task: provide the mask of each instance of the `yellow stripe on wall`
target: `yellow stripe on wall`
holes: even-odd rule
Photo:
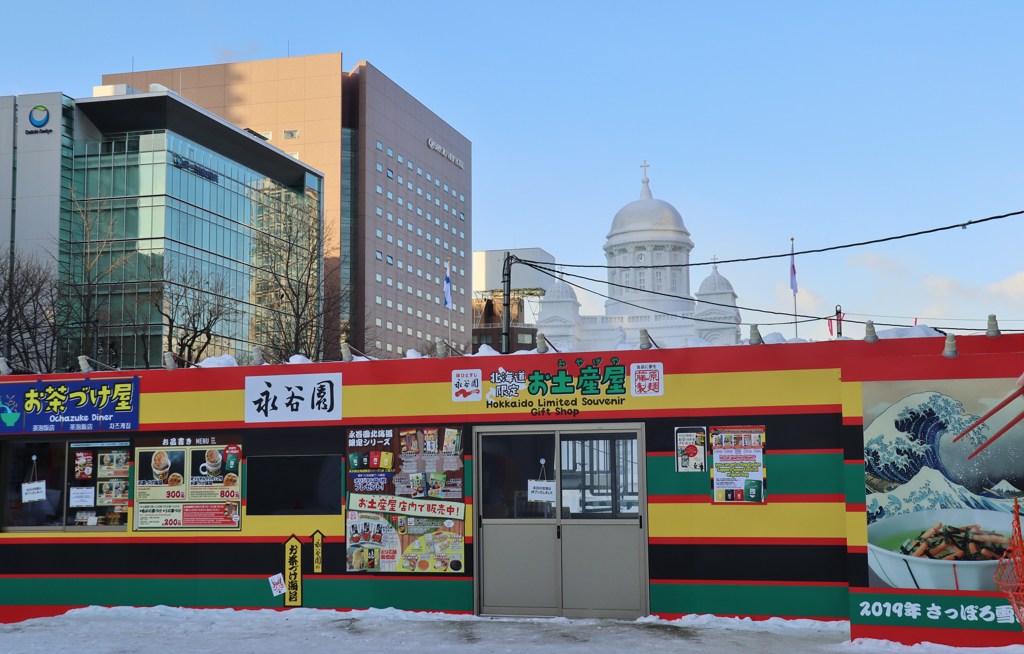
[[[648,504],[650,538],[846,538],[847,516],[843,503],[773,503],[768,504],[751,506],[737,505],[683,504]]]
[[[865,512],[855,511],[850,511],[845,514],[846,527],[847,531],[847,547],[866,547],[868,542],[867,539],[867,518]]]
[[[162,424],[240,421],[244,420],[244,389],[232,390],[175,392],[163,393],[146,393],[142,395],[140,405],[140,424]]]
[[[620,396],[626,401],[620,405],[582,406],[581,395],[545,397],[576,398],[583,417],[589,412],[623,410],[677,410],[761,406],[843,405],[859,411],[859,386],[848,393],[844,392],[838,369],[666,375],[665,394],[659,397]],[[386,424],[390,418],[413,416],[491,414],[529,417],[529,408],[487,408],[485,400],[473,402],[452,402],[450,382],[344,386],[342,393],[342,418],[365,420],[371,418]],[[140,424],[178,424],[244,421],[244,390],[239,390],[144,393],[140,407]],[[523,393],[520,399],[540,399]],[[485,392],[490,389],[490,382],[484,381]]]

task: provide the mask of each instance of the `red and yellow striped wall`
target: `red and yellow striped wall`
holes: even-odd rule
[[[858,598],[876,591],[867,587],[867,538],[864,483],[862,383],[890,380],[1016,377],[1024,371],[1024,335],[981,336],[958,339],[959,358],[942,358],[942,338],[864,342],[851,341],[716,348],[334,363],[282,367],[158,370],[140,373],[140,433],[275,429],[274,425],[255,427],[244,424],[244,376],[335,371],[343,374],[343,420],[334,426],[342,439],[346,428],[365,425],[464,424],[466,502],[472,505],[471,426],[500,423],[641,421],[645,424],[648,534],[649,606],[653,614],[669,618],[690,613],[851,621],[853,636],[953,642],[939,633],[911,633],[905,625],[858,618]],[[344,573],[344,523],[341,516],[247,516],[243,509],[243,529],[237,533],[83,533],[0,533],[0,617],[1,621],[59,612],[63,607],[103,604],[263,607],[282,604],[266,592],[267,576],[279,571],[283,542],[294,534],[309,548],[313,532],[323,533],[325,573],[304,577],[303,605],[328,608],[392,607],[472,613],[475,604],[472,564],[462,576],[357,575]],[[451,373],[458,369],[482,369],[486,393],[488,372],[498,367],[552,370],[577,358],[619,358],[624,365],[655,361],[663,364],[665,393],[657,397],[628,397],[621,405],[588,407],[578,417],[535,416],[520,408],[488,408],[481,402],[451,402]],[[766,502],[762,505],[712,506],[708,474],[674,472],[673,436],[676,426],[765,425]],[[1008,632],[980,627],[968,634],[976,643],[1003,642]],[[466,533],[472,561],[473,511],[467,510]],[[322,422],[291,426],[324,427]]]

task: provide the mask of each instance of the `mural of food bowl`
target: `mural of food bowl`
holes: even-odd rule
[[[1007,546],[1012,527],[1012,513],[1000,511],[963,509],[936,509],[901,514],[883,518],[868,526],[868,562],[872,571],[891,587],[906,588],[993,591],[997,590],[994,576],[999,558]],[[909,553],[901,553],[901,547]]]

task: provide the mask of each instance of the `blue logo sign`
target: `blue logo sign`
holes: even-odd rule
[[[137,431],[139,423],[139,399],[138,378],[112,379],[87,379],[50,382],[39,380],[27,383],[0,383],[0,434],[15,433],[126,431]]]
[[[40,128],[46,125],[49,119],[49,111],[45,106],[37,105],[29,112],[29,121],[35,128]]]

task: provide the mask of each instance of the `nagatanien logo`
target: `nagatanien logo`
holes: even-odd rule
[[[45,106],[37,105],[29,112],[29,120],[32,125],[37,128],[41,128],[47,124],[49,119],[49,111]]]

